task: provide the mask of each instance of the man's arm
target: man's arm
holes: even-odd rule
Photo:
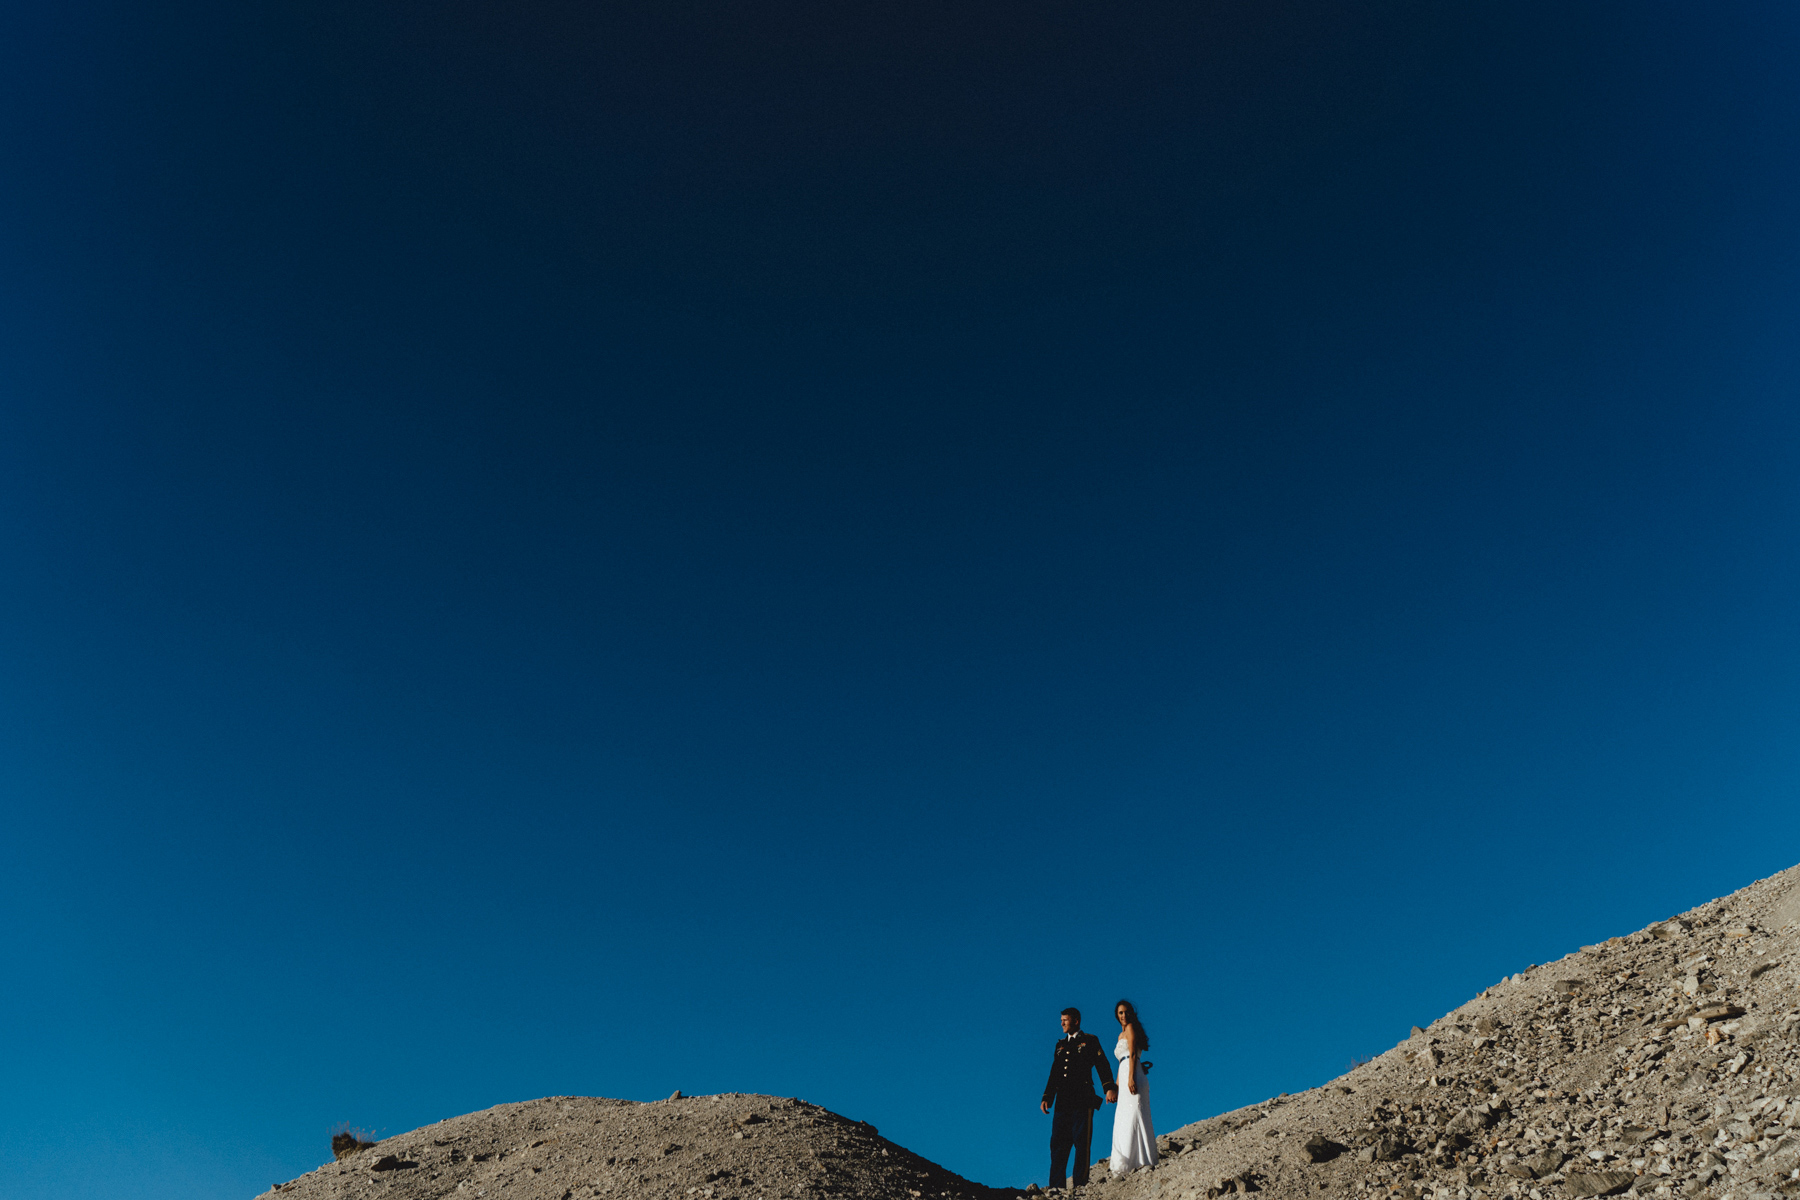
[[[1099,1071],[1103,1080],[1103,1091],[1107,1100],[1111,1102],[1117,1099],[1117,1087],[1108,1057],[1101,1049],[1097,1039],[1091,1044],[1096,1062],[1096,1067]]]
[[[1057,1053],[1054,1049],[1049,1073],[1041,1104],[1041,1111],[1049,1113],[1053,1101],[1057,1067]]]

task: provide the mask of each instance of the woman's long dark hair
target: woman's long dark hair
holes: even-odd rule
[[[1134,1004],[1127,999],[1121,999],[1114,1006],[1115,1018],[1120,1007],[1124,1008],[1127,1013],[1127,1024],[1136,1031],[1139,1049],[1147,1050],[1150,1044],[1146,1031],[1139,1017]]]

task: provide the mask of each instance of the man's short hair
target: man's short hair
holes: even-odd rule
[[[1078,1023],[1081,1017],[1080,1009],[1073,1007],[1069,1007],[1062,1010],[1060,1015],[1074,1018]]]

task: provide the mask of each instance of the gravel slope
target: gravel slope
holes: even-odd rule
[[[1088,1186],[1093,1200],[1190,1199],[1254,1189],[1274,1200],[1322,1194],[1454,1200],[1620,1195],[1758,1200],[1800,1192],[1800,1014],[1800,870],[1795,868],[1672,919],[1509,977],[1372,1061],[1325,1086],[1190,1124],[1158,1140],[1170,1153],[1155,1169]]]
[[[757,1197],[869,1197],[878,1200],[996,1200],[1017,1195],[1016,1189],[998,1191],[974,1184],[880,1137],[875,1128],[796,1100],[756,1095],[728,1094],[644,1103],[583,1097],[559,1097],[499,1106],[392,1137],[263,1194],[289,1200],[348,1197],[564,1200],[593,1197],[680,1197],[684,1200],[753,1200]]]

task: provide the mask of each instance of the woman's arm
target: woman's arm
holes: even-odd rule
[[[1138,1034],[1135,1027],[1128,1027],[1126,1033],[1127,1043],[1129,1051],[1127,1068],[1124,1072],[1128,1089],[1132,1095],[1138,1094],[1137,1074],[1141,1051]]]

